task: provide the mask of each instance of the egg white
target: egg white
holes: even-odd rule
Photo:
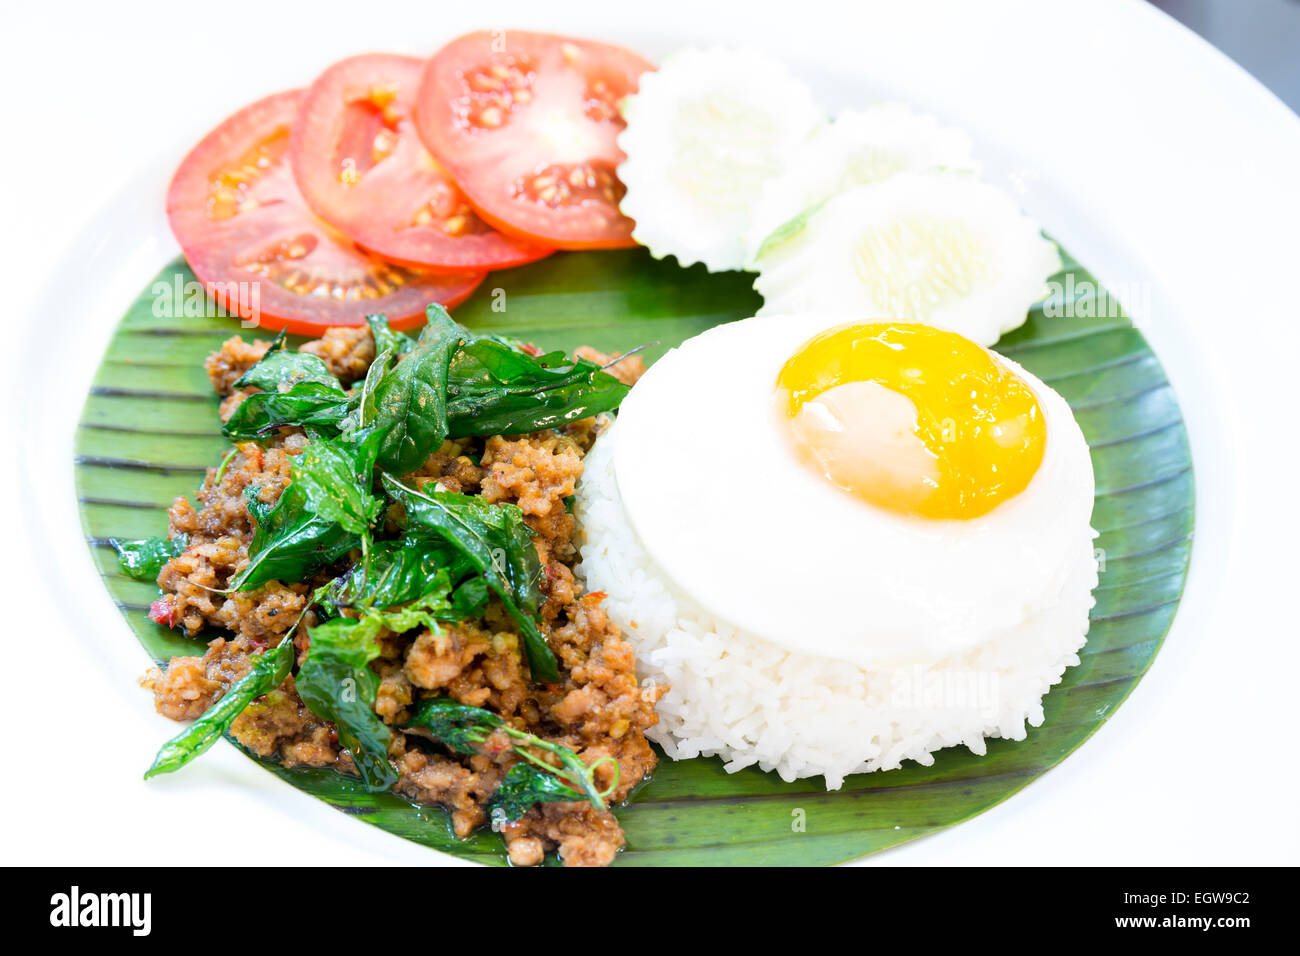
[[[1087,444],[1067,404],[1052,389],[1008,359],[1001,359],[1033,390],[1044,413],[1047,437],[1043,462],[1025,490],[979,518],[953,521],[898,516],[842,492],[794,457],[773,406],[774,385],[782,365],[813,335],[862,317],[820,314],[760,316],[713,328],[660,358],[624,400],[615,426],[600,441],[612,443],[617,487],[630,522],[650,558],[673,584],[721,621],[790,650],[875,668],[923,665],[977,647],[1058,602],[1095,535],[1090,526],[1095,481]]]

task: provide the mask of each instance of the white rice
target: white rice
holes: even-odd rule
[[[1081,543],[1077,570],[1055,603],[994,640],[964,654],[910,669],[869,671],[856,665],[791,651],[717,621],[657,572],[623,511],[613,468],[612,443],[601,438],[587,457],[575,504],[582,560],[576,571],[589,590],[606,592],[605,608],[637,648],[640,680],[671,688],[658,702],[659,723],[647,733],[674,759],[719,755],[730,773],[755,764],[788,780],[823,775],[828,789],[839,789],[846,774],[898,768],[905,759],[930,766],[935,750],[963,744],[979,756],[986,752],[985,738],[1025,739],[1028,725],[1038,727],[1043,721],[1042,697],[1078,659],[1077,652],[1084,645],[1097,573],[1090,537]]]

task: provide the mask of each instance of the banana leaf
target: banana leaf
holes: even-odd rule
[[[662,760],[654,776],[617,811],[628,840],[615,865],[829,865],[885,849],[967,820],[1008,798],[1070,754],[1108,720],[1150,666],[1175,615],[1186,576],[1193,534],[1194,484],[1189,448],[1178,403],[1157,357],[1142,336],[1086,270],[1067,256],[1053,296],[1032,311],[1026,324],[1003,338],[997,348],[1042,378],[1069,401],[1090,444],[1097,482],[1094,522],[1105,562],[1083,659],[1045,699],[1046,722],[1021,742],[991,740],[984,758],[958,748],[938,752],[933,765],[850,777],[841,791],[827,792],[815,781],[786,782],[754,768],[728,775],[719,759]],[[203,645],[146,619],[158,588],[122,574],[109,538],[130,539],[165,533],[167,507],[176,495],[191,493],[228,447],[220,436],[216,400],[201,366],[204,356],[240,328],[230,319],[154,313],[153,284],[194,279],[179,258],[151,280],[120,322],[94,379],[76,436],[76,484],[85,535],[105,585],[140,644],[154,661],[200,652]],[[456,313],[457,320],[477,330],[529,340],[547,350],[589,345],[608,352],[645,346],[648,360],[713,325],[751,315],[760,303],[747,276],[682,268],[638,250],[564,254],[492,276]],[[359,819],[426,846],[487,864],[506,863],[501,840],[488,830],[462,842],[450,833],[445,812],[365,790],[360,781],[327,770],[293,769],[259,760],[273,774]]]

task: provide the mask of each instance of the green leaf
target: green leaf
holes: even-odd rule
[[[361,385],[350,399],[348,411],[339,424],[339,430],[345,434],[350,434],[373,425],[378,415],[375,393],[377,387],[387,374],[396,355],[389,347],[379,352],[369,367]]]
[[[438,449],[447,436],[447,376],[452,357],[459,345],[464,330],[453,321],[442,306],[432,303],[428,308],[428,322],[415,344],[390,371],[379,379],[373,390],[375,408],[374,427],[385,435],[377,458],[381,468],[397,474],[408,474],[424,463],[428,456]]]
[[[373,710],[380,679],[368,665],[380,652],[375,640],[384,628],[399,634],[419,627],[438,632],[438,620],[449,611],[446,571],[437,571],[421,596],[403,607],[384,609],[367,608],[359,619],[338,617],[310,629],[310,646],[295,681],[300,697],[313,713],[336,724],[340,742],[348,749],[368,789],[379,791],[389,789],[398,777],[386,755],[391,732]]]
[[[286,502],[287,488],[276,506],[270,507],[260,504],[255,486],[246,490],[246,503],[257,524],[250,550],[251,563],[231,580],[230,588],[234,590],[250,590],[272,580],[295,582],[318,569],[329,565],[360,545],[360,537],[348,532],[333,522],[308,511],[295,493]]]
[[[386,434],[378,455],[379,466],[399,476],[415,471],[449,437],[484,436],[525,433],[555,427],[616,408],[629,388],[589,360],[569,360],[561,351],[533,357],[519,344],[499,336],[475,336],[452,320],[442,305],[428,306],[428,323],[415,343],[389,330],[379,315],[368,320],[380,350],[357,394],[347,397],[327,370],[311,354],[271,351],[238,382],[268,389],[244,399],[222,430],[230,440],[258,439],[283,426],[305,427],[324,437],[371,426]]]
[[[425,699],[405,726],[419,728],[454,751],[466,755],[478,753],[481,745],[494,731],[499,730],[513,741],[513,750],[533,767],[567,783],[576,796],[564,799],[586,799],[598,810],[607,809],[604,799],[617,785],[617,762],[611,757],[604,758],[589,766],[571,749],[524,731],[518,730],[490,711],[461,703],[449,697]],[[594,782],[595,770],[604,763],[611,763],[616,769],[615,782],[605,791],[599,791]],[[537,750],[558,759],[558,767],[538,755]]]
[[[378,542],[371,551],[369,566],[359,563],[335,581],[322,593],[321,598],[338,607],[385,608],[410,602],[425,594],[439,572],[447,574],[450,563],[459,561],[459,554],[443,542],[417,538]]]
[[[499,336],[476,336],[452,320],[442,307],[433,303],[428,310],[428,325],[396,366],[375,386],[376,426],[390,431],[378,463],[399,476],[414,470],[449,437],[519,434],[555,427],[616,408],[629,388],[588,360],[569,360],[562,351],[534,357],[518,342]],[[404,344],[385,337],[387,350]]]
[[[367,788],[373,791],[387,790],[398,778],[386,755],[391,732],[373,710],[380,679],[368,665],[380,653],[375,641],[380,625],[372,620],[337,618],[310,629],[310,646],[295,681],[299,696],[313,713],[336,724],[339,741],[349,752]]]
[[[451,597],[451,605],[450,620],[456,621],[481,618],[490,600],[491,590],[486,579],[480,575],[465,580],[456,588]]]
[[[360,562],[319,592],[317,600],[330,607],[380,610],[408,604],[423,598],[440,587],[452,591],[449,602],[436,613],[440,621],[455,622],[482,617],[491,594],[487,583],[463,554],[443,540],[416,536],[401,539],[378,542],[371,551],[368,567]]]
[[[544,683],[558,680],[558,665],[540,630],[537,612],[541,602],[539,586],[541,568],[530,530],[517,506],[509,504],[491,504],[479,497],[447,492],[421,493],[385,473],[383,480],[385,491],[404,508],[404,527],[410,532],[434,536],[452,545],[482,574],[488,586],[497,596],[521,630],[534,679]]]
[[[563,802],[584,801],[586,796],[569,786],[553,774],[544,772],[531,763],[523,762],[514,765],[508,770],[499,786],[488,801],[489,814],[495,819],[499,817],[507,822],[516,822],[534,805],[545,802]]]
[[[571,422],[617,408],[630,388],[592,362],[584,360],[570,361],[562,352],[533,357],[493,337],[477,337],[466,340],[452,362],[449,386],[450,392],[447,413],[451,437],[519,434],[563,426]]]
[[[377,355],[387,351],[396,357],[410,350],[415,345],[415,339],[408,335],[391,329],[384,315],[380,314],[366,316],[366,321],[371,331],[374,344]]]
[[[382,507],[382,502],[371,493],[376,457],[384,436],[380,431],[358,432],[344,440],[337,439],[311,442],[296,459],[292,467],[292,487],[297,487],[295,499],[301,499],[305,507],[320,517],[328,520],[357,536],[366,534]]]
[[[468,755],[478,754],[479,747],[495,729],[502,727],[506,724],[498,715],[484,709],[463,704],[449,697],[427,698],[418,708],[405,726],[422,728],[435,739],[457,753]]]
[[[267,352],[260,361],[245,372],[234,384],[236,389],[253,387],[269,392],[279,391],[282,385],[285,389],[304,382],[313,382],[342,393],[342,387],[338,379],[329,371],[323,360],[311,353],[275,350]]]
[[[289,631],[279,644],[256,657],[249,672],[230,686],[220,699],[180,733],[161,747],[151,767],[145,772],[145,778],[176,771],[209,749],[229,728],[238,715],[256,698],[280,686],[289,674],[294,661],[293,631]]]
[[[447,599],[449,588],[446,571],[439,571],[428,585],[428,590],[416,599],[402,606],[382,609],[374,608],[367,610],[363,620],[372,621],[395,633],[402,633],[417,628],[424,628],[434,633],[439,633],[439,622],[448,620],[451,616],[452,609]]]
[[[174,557],[184,552],[188,546],[188,536],[181,534],[171,538],[155,537],[126,541],[110,537],[109,544],[118,552],[119,566],[123,573],[136,580],[155,582],[163,566]]]
[[[248,590],[272,580],[295,582],[330,564],[364,542],[370,524],[378,514],[383,503],[370,493],[375,456],[382,434],[369,431],[357,443],[340,438],[311,442],[293,462],[291,480],[274,506],[262,504],[256,487],[248,487],[245,500],[257,526],[249,548],[250,564],[230,582],[233,590]]]
[[[340,389],[315,381],[304,381],[293,385],[285,392],[273,391],[259,392],[246,397],[223,426],[222,434],[232,441],[256,440],[265,437],[279,427],[293,426],[319,429],[326,434],[336,433],[349,409],[349,399]]]

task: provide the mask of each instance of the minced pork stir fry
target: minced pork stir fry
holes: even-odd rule
[[[233,449],[196,492],[172,504],[167,538],[116,543],[129,573],[155,578],[164,593],[149,616],[192,637],[217,631],[203,656],[179,657],[145,677],[161,714],[195,722],[161,750],[150,774],[175,770],[227,733],[257,756],[356,775],[372,790],[391,790],[414,802],[446,806],[457,836],[489,823],[503,834],[512,864],[535,865],[552,849],[566,865],[608,865],[625,840],[610,808],[652,771],[656,758],[644,735],[662,688],[637,686],[633,649],[601,610],[602,593],[583,593],[572,572],[577,556],[570,505],[585,454],[644,365],[637,355],[618,358],[583,349],[575,359],[464,330],[435,305],[418,340],[392,331],[377,317],[366,327],[335,327],[295,352],[276,342],[230,339],[205,362]]]

